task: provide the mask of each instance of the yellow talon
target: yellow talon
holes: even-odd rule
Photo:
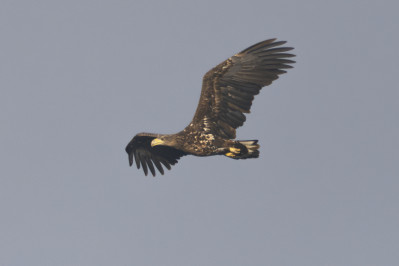
[[[235,154],[239,154],[241,150],[238,148],[233,148],[231,147],[229,148],[230,152],[231,152]]]
[[[231,153],[226,153],[225,155],[229,157],[235,157],[235,154]]]

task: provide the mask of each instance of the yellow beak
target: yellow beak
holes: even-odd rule
[[[151,147],[154,147],[155,146],[164,144],[164,141],[160,139],[156,138],[154,139],[153,139],[151,143]]]

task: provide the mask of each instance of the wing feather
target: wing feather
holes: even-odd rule
[[[135,136],[129,143],[125,149],[128,154],[129,162],[130,166],[132,166],[134,160],[138,169],[142,166],[145,176],[150,171],[153,176],[157,175],[156,174],[156,168],[163,176],[164,172],[163,165],[170,171],[172,165],[176,164],[180,158],[186,154],[184,152],[171,147],[163,146],[159,146],[151,147],[151,141],[160,135],[155,134],[145,133],[140,133]]]
[[[160,162],[161,161],[155,160],[153,160],[154,163],[159,172],[163,175],[164,173],[164,171]]]
[[[147,164],[145,156],[145,154],[140,154],[140,161],[144,172],[147,177],[148,171]]]
[[[200,100],[195,114],[192,123],[203,123],[204,119],[211,119],[216,123],[211,123],[217,127],[212,129],[222,137],[234,139],[236,134],[236,128],[243,125],[246,119],[244,113],[249,113],[255,95],[259,94],[262,87],[269,85],[282,74],[286,73],[285,69],[290,69],[295,61],[288,59],[296,55],[285,53],[293,49],[289,47],[281,47],[286,41],[276,41],[276,39],[270,39],[251,46],[226,60],[209,71],[204,75]]]
[[[138,154],[138,150],[134,150],[136,151],[133,151],[128,155],[132,154],[132,155],[134,154],[136,165],[137,169],[140,169],[140,158]]]

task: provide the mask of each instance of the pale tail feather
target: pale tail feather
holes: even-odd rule
[[[243,145],[248,149],[248,154],[246,154],[240,159],[253,158],[258,158],[259,156],[259,149],[260,145],[256,143],[258,143],[258,140],[245,140],[243,141],[239,140],[238,142]]]

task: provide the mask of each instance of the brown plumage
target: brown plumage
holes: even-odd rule
[[[291,68],[294,61],[286,59],[295,56],[286,52],[294,48],[280,47],[286,42],[270,39],[254,45],[229,58],[206,73],[204,77],[199,103],[192,122],[183,130],[176,134],[161,134],[139,133],[130,141],[126,148],[131,166],[134,158],[138,169],[142,167],[146,176],[149,169],[154,177],[156,173],[155,167],[161,174],[165,174],[162,165],[169,169],[184,155],[208,156],[215,155],[224,155],[234,159],[258,158],[259,154],[257,140],[240,141],[235,139],[237,128],[243,125],[246,119],[244,113],[249,113],[255,95],[259,93],[261,88],[270,84],[281,74],[286,73],[285,69]]]

